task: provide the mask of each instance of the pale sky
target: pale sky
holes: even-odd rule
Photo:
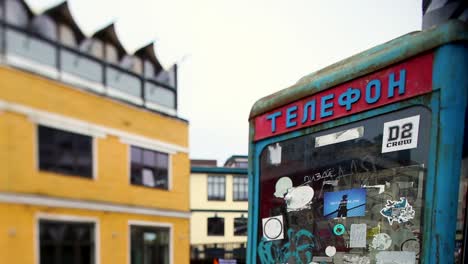
[[[179,116],[190,121],[190,157],[200,159],[217,159],[220,166],[231,154],[248,155],[248,118],[250,110],[256,100],[292,85],[303,76],[377,45],[421,28],[421,0],[356,0],[352,1],[324,0],[176,0],[169,1],[154,0],[69,0],[71,11],[81,28],[89,35],[112,21],[116,21],[116,30],[125,48],[130,52],[156,39],[157,55],[166,67],[177,61],[179,65]],[[26,0],[36,12],[61,1],[55,0]]]

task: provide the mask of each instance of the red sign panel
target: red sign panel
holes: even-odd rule
[[[389,67],[376,72],[333,87],[266,113],[255,118],[255,132],[254,141],[278,135],[357,113],[372,109],[427,93],[432,90],[432,75],[433,53],[429,53]]]

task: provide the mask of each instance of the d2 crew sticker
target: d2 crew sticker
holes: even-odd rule
[[[342,224],[338,224],[334,226],[333,230],[334,234],[340,236],[344,234],[346,229],[345,230],[345,226]]]
[[[418,141],[419,125],[420,115],[410,117],[392,121],[384,123],[383,131],[382,146],[382,153],[397,151],[408,149],[416,148]]]
[[[263,234],[264,238],[268,241],[275,240],[279,240],[284,238],[283,218],[284,217],[281,215],[276,216],[262,219],[263,230]]]

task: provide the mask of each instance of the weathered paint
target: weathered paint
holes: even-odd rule
[[[362,114],[353,115],[327,122],[314,126],[273,137],[268,138],[257,142],[251,141],[249,147],[249,174],[249,201],[254,201],[249,204],[249,216],[247,263],[257,263],[257,246],[259,242],[257,237],[259,228],[257,222],[259,217],[259,213],[258,209],[260,188],[259,180],[260,170],[259,160],[262,152],[269,144],[276,142],[287,140],[342,125],[362,120],[375,116],[390,113],[395,111],[413,106],[424,106],[429,107],[432,100],[432,94],[428,94],[405,101],[399,102],[361,113]],[[253,139],[254,127],[253,122],[250,122],[250,133],[251,139]],[[433,121],[432,129],[438,129]]]
[[[276,109],[255,117],[255,132],[254,139],[258,140],[314,125],[382,106],[411,98],[431,91],[432,83],[432,75],[433,53],[427,53],[373,73],[336,86],[304,98]]]
[[[264,148],[270,144],[375,116],[412,106],[423,105],[431,109],[432,113],[431,141],[429,161],[426,182],[422,263],[452,263],[453,259],[459,173],[461,161],[461,147],[463,143],[463,133],[453,136],[455,131],[463,131],[468,87],[468,78],[466,74],[468,67],[468,56],[467,47],[462,44],[454,45],[445,45],[454,42],[468,42],[468,27],[462,23],[453,21],[429,31],[409,34],[364,52],[305,77],[294,86],[259,100],[253,107],[250,114],[249,143],[249,194],[249,233],[247,263],[257,263],[258,227],[258,212],[260,187],[259,182],[260,169],[259,164],[259,157]],[[432,90],[432,93],[357,114],[341,118],[313,126],[264,139],[255,142],[255,117],[305,97],[319,92],[339,84],[401,61],[432,49],[436,52]],[[453,230],[446,230],[449,225],[454,226]]]
[[[426,188],[426,205],[431,211],[425,210],[425,228],[424,233],[425,237],[423,249],[425,263],[452,263],[455,244],[455,228],[456,224],[462,148],[465,125],[465,112],[467,108],[468,90],[468,45],[462,43],[456,44],[441,46],[437,51],[434,64],[434,89],[439,91],[440,103],[434,102],[431,109],[435,112],[439,109],[438,121],[432,126],[437,125],[433,130],[438,130],[434,139],[430,154],[430,160],[434,162],[428,166],[428,177],[426,185],[431,188]]]
[[[250,113],[250,119],[271,110],[302,98],[361,76],[371,73],[409,58],[433,49],[447,43],[458,41],[464,41],[468,40],[468,25],[460,21],[452,20],[445,24],[427,31],[410,33],[350,57],[304,77],[292,86],[260,99],[253,106]]]

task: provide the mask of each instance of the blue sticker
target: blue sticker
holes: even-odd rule
[[[333,230],[334,234],[340,236],[344,234],[345,232],[345,226],[342,224],[338,224],[334,226]]]
[[[364,216],[366,207],[366,189],[362,188],[355,188],[341,191],[333,192],[326,192],[324,195],[324,211],[323,213],[326,218],[355,217]]]

